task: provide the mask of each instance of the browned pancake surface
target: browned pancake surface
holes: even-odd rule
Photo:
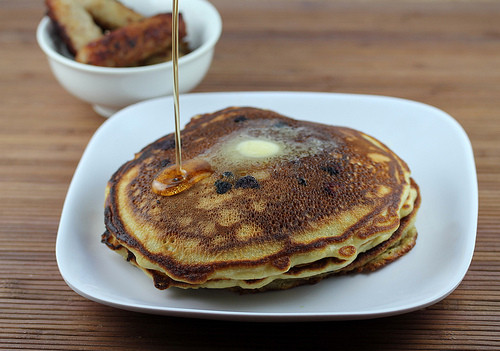
[[[240,133],[279,139],[286,133],[291,147],[301,151],[300,145],[312,145],[313,152],[295,152],[263,162],[247,163],[243,166],[222,160],[215,160],[214,174],[183,193],[170,197],[160,196],[151,191],[151,183],[158,172],[175,161],[174,139],[172,133],[145,147],[135,158],[121,167],[110,179],[105,210],[105,222],[107,231],[129,250],[172,278],[190,284],[198,284],[217,277],[216,273],[226,270],[249,271],[263,267],[264,274],[285,272],[298,262],[291,262],[297,257],[312,261],[320,258],[332,246],[338,247],[338,256],[348,258],[357,255],[355,246],[344,244],[353,240],[368,241],[383,232],[392,234],[399,225],[400,209],[409,189],[409,170],[405,163],[384,145],[360,132],[351,129],[293,120],[270,111],[251,108],[230,108],[210,114],[201,115],[191,121],[182,133],[184,159],[193,159],[228,142],[228,136]],[[230,190],[221,191],[220,182],[230,183]]]
[[[304,270],[312,270],[316,269],[320,270],[332,261],[342,261],[337,258],[328,257],[306,265],[293,267],[281,278],[277,279],[266,285],[260,288],[252,289],[246,288],[244,289],[237,287],[231,289],[240,293],[249,292],[260,292],[274,290],[283,290],[306,284],[314,284],[330,276],[352,273],[368,273],[377,270],[398,259],[410,251],[416,243],[417,235],[417,231],[414,224],[421,201],[418,186],[413,180],[411,185],[416,189],[418,194],[411,213],[402,219],[399,227],[390,238],[369,250],[365,252],[360,253],[353,262],[339,270],[313,275],[306,278],[294,278],[294,276]],[[151,277],[156,288],[163,289],[173,286],[188,288],[189,284],[176,282],[163,273],[155,270],[146,270],[145,273]],[[136,262],[134,254],[129,251],[117,242],[114,237],[108,232],[103,235],[103,242],[112,249],[120,251],[125,258],[134,265],[140,267]]]

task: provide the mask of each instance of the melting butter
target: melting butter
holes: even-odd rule
[[[280,145],[271,141],[260,139],[251,139],[249,140],[241,141],[236,145],[236,149],[242,156],[246,157],[257,158],[270,157],[279,153],[282,148]]]

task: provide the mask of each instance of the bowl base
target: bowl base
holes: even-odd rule
[[[94,111],[103,117],[107,118],[114,114],[115,113],[121,109],[117,108],[113,108],[107,107],[100,105],[94,105],[92,106],[94,110]]]

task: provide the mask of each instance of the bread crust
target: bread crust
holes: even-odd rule
[[[103,34],[102,30],[94,21],[91,14],[73,0],[45,0],[48,16],[51,20],[60,36],[66,45],[70,53],[74,55],[83,47],[88,43],[101,37]]]
[[[83,63],[100,66],[115,67],[126,67],[139,65],[150,56],[167,51],[171,46],[172,38],[172,14],[166,13],[146,18],[140,21],[115,30],[110,33],[90,42],[79,50],[76,56],[77,61]],[[179,39],[183,38],[186,34],[186,26],[180,15],[179,32]]]

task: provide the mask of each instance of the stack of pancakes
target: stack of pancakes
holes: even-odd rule
[[[217,112],[194,117],[182,132],[182,151],[184,160],[202,160],[211,165],[211,173],[192,187],[174,196],[161,196],[152,191],[152,183],[158,173],[175,162],[175,145],[173,133],[152,143],[136,154],[134,159],[121,166],[111,178],[106,189],[105,216],[106,231],[102,236],[102,241],[153,278],[156,288],[163,289],[173,286],[183,288],[231,288],[252,291],[289,288],[306,283],[316,282],[327,276],[349,272],[370,272],[406,254],[415,244],[417,235],[414,223],[420,202],[419,191],[405,162],[379,141],[359,131],[347,128],[294,120],[268,110],[232,107]]]

